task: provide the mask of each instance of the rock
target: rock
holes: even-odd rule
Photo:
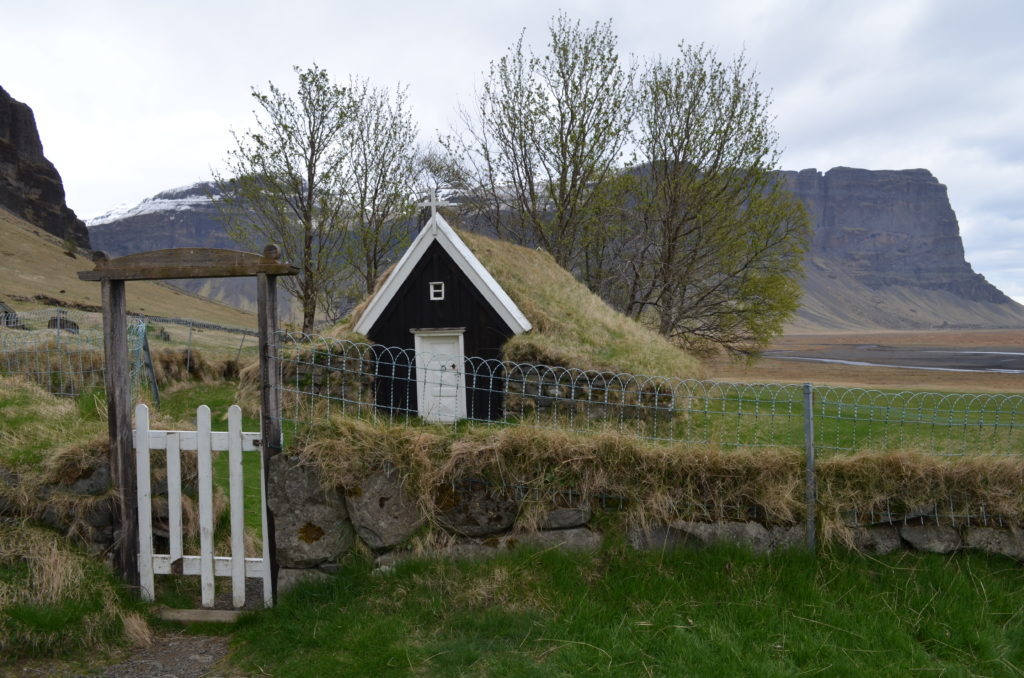
[[[959,533],[955,528],[946,525],[926,524],[924,525],[904,525],[899,528],[900,537],[916,549],[922,551],[944,554],[950,553],[962,547],[963,543]]]
[[[502,545],[506,548],[526,547],[540,549],[549,549],[556,548],[566,551],[594,551],[600,547],[602,540],[601,535],[585,527],[533,532],[506,536],[502,540]]]
[[[301,583],[308,582],[318,582],[329,581],[331,576],[317,569],[293,569],[281,567],[278,572],[277,585],[278,594],[283,594],[293,589]]]
[[[885,555],[899,550],[902,546],[899,532],[895,526],[883,525],[885,526],[869,526],[852,528],[852,537],[854,548],[858,551],[875,555]]]
[[[964,547],[981,550],[987,553],[1001,555],[1024,562],[1024,540],[1019,530],[987,527],[968,527],[965,532],[964,539]]]
[[[790,527],[774,526],[768,530],[768,550],[803,548],[806,546],[806,525],[795,525]]]
[[[28,222],[61,239],[70,241],[81,247],[89,248],[89,234],[85,225],[66,204],[65,193],[61,178],[53,164],[45,156],[31,107],[15,100],[0,86],[0,206]]]
[[[575,508],[557,508],[550,511],[548,513],[539,525],[539,529],[544,530],[561,530],[583,526],[589,522],[592,516],[592,512],[589,506],[583,506]]]
[[[404,492],[399,474],[390,466],[373,474],[345,490],[345,499],[349,517],[359,537],[373,550],[383,550],[396,546],[410,537],[423,523],[425,518],[416,501]]]
[[[89,525],[95,528],[105,528],[113,525],[114,515],[114,503],[112,499],[104,499],[104,500],[93,502],[85,512],[83,516],[84,521]]]
[[[708,523],[688,521],[676,521],[668,526],[659,526],[647,531],[633,530],[626,537],[633,547],[642,550],[654,550],[681,547],[702,547],[717,543],[729,543],[743,545],[759,552],[769,551],[772,541],[768,531],[761,523],[749,522],[724,522]]]
[[[458,481],[452,485],[443,485],[438,488],[435,501],[439,510],[438,521],[442,527],[456,534],[471,537],[482,537],[507,532],[514,523],[519,511],[519,504],[503,490],[493,487],[485,481],[475,478],[467,478]]]
[[[354,541],[354,530],[348,519],[344,499],[338,490],[323,491],[318,475],[312,467],[303,465],[289,455],[279,454],[271,459],[268,465],[268,506],[274,514],[277,560],[282,568],[311,568],[326,562],[335,562],[350,549]]]
[[[72,484],[69,489],[76,494],[97,496],[105,493],[111,489],[111,477],[109,463],[101,463],[91,474],[81,477]]]

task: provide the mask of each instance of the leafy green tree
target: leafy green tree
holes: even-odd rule
[[[754,351],[782,330],[782,323],[799,307],[801,263],[809,235],[809,222],[801,204],[777,180],[777,138],[768,109],[770,103],[743,55],[723,64],[709,48],[681,45],[678,58],[650,62],[637,78],[634,125],[637,158],[627,198],[620,203],[631,226],[617,248],[619,263],[602,292],[629,315],[651,323],[662,334],[698,352],[718,346],[734,351]]]
[[[464,135],[446,140],[447,146],[462,161],[470,179],[468,194],[492,231],[513,242],[546,248],[562,266],[575,269],[591,235],[600,228],[602,185],[614,172],[627,136],[630,104],[630,73],[621,67],[610,23],[598,23],[587,30],[561,13],[550,24],[548,53],[537,57],[524,44],[522,35],[505,56],[490,65],[489,75],[472,109],[461,111]]]
[[[270,82],[266,93],[254,87],[251,95],[258,105],[256,127],[241,134],[234,133],[236,147],[229,152],[224,174],[215,173],[215,180],[222,197],[217,202],[231,238],[258,252],[267,241],[280,244],[285,259],[298,264],[300,275],[281,278],[284,288],[301,304],[303,332],[312,331],[322,290],[332,286],[342,274],[339,264],[349,221],[347,199],[352,179],[346,159],[346,140],[354,108],[349,92],[335,83],[326,71],[315,65],[305,70],[295,67],[299,85],[295,98]]]

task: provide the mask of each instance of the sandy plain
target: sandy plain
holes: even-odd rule
[[[777,351],[791,355],[870,362],[884,351],[894,358],[912,356],[914,364],[932,367],[962,367],[962,352],[1024,353],[1024,327],[1023,329],[843,332],[824,334],[786,334],[776,339],[767,349],[768,356],[746,363],[720,356],[710,361],[707,368],[711,379],[726,381],[787,383],[806,383],[874,388],[977,392],[1024,393],[1024,375],[992,372],[946,371],[821,363],[769,357]]]

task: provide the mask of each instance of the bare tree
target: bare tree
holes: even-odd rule
[[[359,296],[371,293],[382,270],[409,241],[410,229],[409,220],[414,214],[414,196],[418,171],[415,141],[417,128],[408,109],[406,88],[396,88],[393,98],[383,89],[371,87],[366,80],[353,80],[350,90],[353,102],[352,124],[347,138],[349,173],[352,177],[349,197],[351,226],[344,250],[344,261],[358,279],[353,291]]]
[[[270,82],[265,93],[254,87],[251,94],[257,103],[255,128],[234,136],[237,146],[229,152],[224,174],[215,173],[215,181],[222,196],[218,202],[230,236],[254,250],[271,241],[280,245],[287,260],[298,263],[300,275],[282,278],[283,287],[302,304],[302,331],[312,331],[321,290],[334,284],[341,273],[338,263],[344,246],[349,214],[346,200],[351,184],[350,169],[346,163],[346,131],[351,121],[353,106],[349,93],[331,80],[326,71],[315,65],[307,69],[294,68],[299,80],[295,98]]]
[[[503,58],[491,63],[489,75],[472,110],[462,109],[463,135],[445,140],[449,150],[459,157],[472,181],[469,194],[475,198],[478,211],[499,236],[523,244],[544,247],[563,266],[574,269],[592,233],[599,228],[601,184],[613,174],[625,142],[629,121],[629,72],[620,66],[610,22],[596,24],[587,30],[561,13],[550,23],[548,52],[543,57],[534,55],[520,38]]]
[[[225,173],[214,177],[223,198],[217,202],[232,238],[255,249],[270,240],[281,245],[287,258],[299,264],[301,274],[294,279],[283,279],[286,289],[301,303],[303,332],[311,331],[318,312],[333,320],[346,298],[359,297],[371,291],[384,266],[400,251],[409,234],[416,174],[415,147],[416,127],[409,113],[405,88],[397,87],[393,95],[356,78],[347,89],[336,85],[324,70],[315,65],[307,70],[295,69],[299,79],[296,98],[269,84],[267,94],[253,88],[253,96],[259,105],[256,128],[235,136],[237,147],[230,152]]]

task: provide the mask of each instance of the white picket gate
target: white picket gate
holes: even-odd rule
[[[243,453],[259,453],[259,433],[242,431],[242,410],[236,405],[228,409],[228,432],[212,431],[210,409],[205,404],[197,408],[197,431],[155,431],[149,429],[149,410],[145,404],[136,406],[135,444],[137,465],[139,544],[138,558],[142,598],[152,601],[154,597],[154,575],[159,574],[199,575],[201,579],[201,604],[206,608],[214,606],[214,577],[232,577],[232,603],[236,608],[245,605],[245,578],[261,578],[263,582],[263,598],[265,607],[272,606],[272,590],[263,463],[260,459],[260,488],[262,524],[262,558],[246,558],[244,544],[244,500]],[[184,555],[182,549],[181,452],[197,453],[200,547],[200,555]],[[228,451],[231,540],[230,545],[231,556],[214,556],[213,480],[212,455],[214,451]],[[153,547],[150,450],[166,450],[169,547],[169,554],[154,554]]]

